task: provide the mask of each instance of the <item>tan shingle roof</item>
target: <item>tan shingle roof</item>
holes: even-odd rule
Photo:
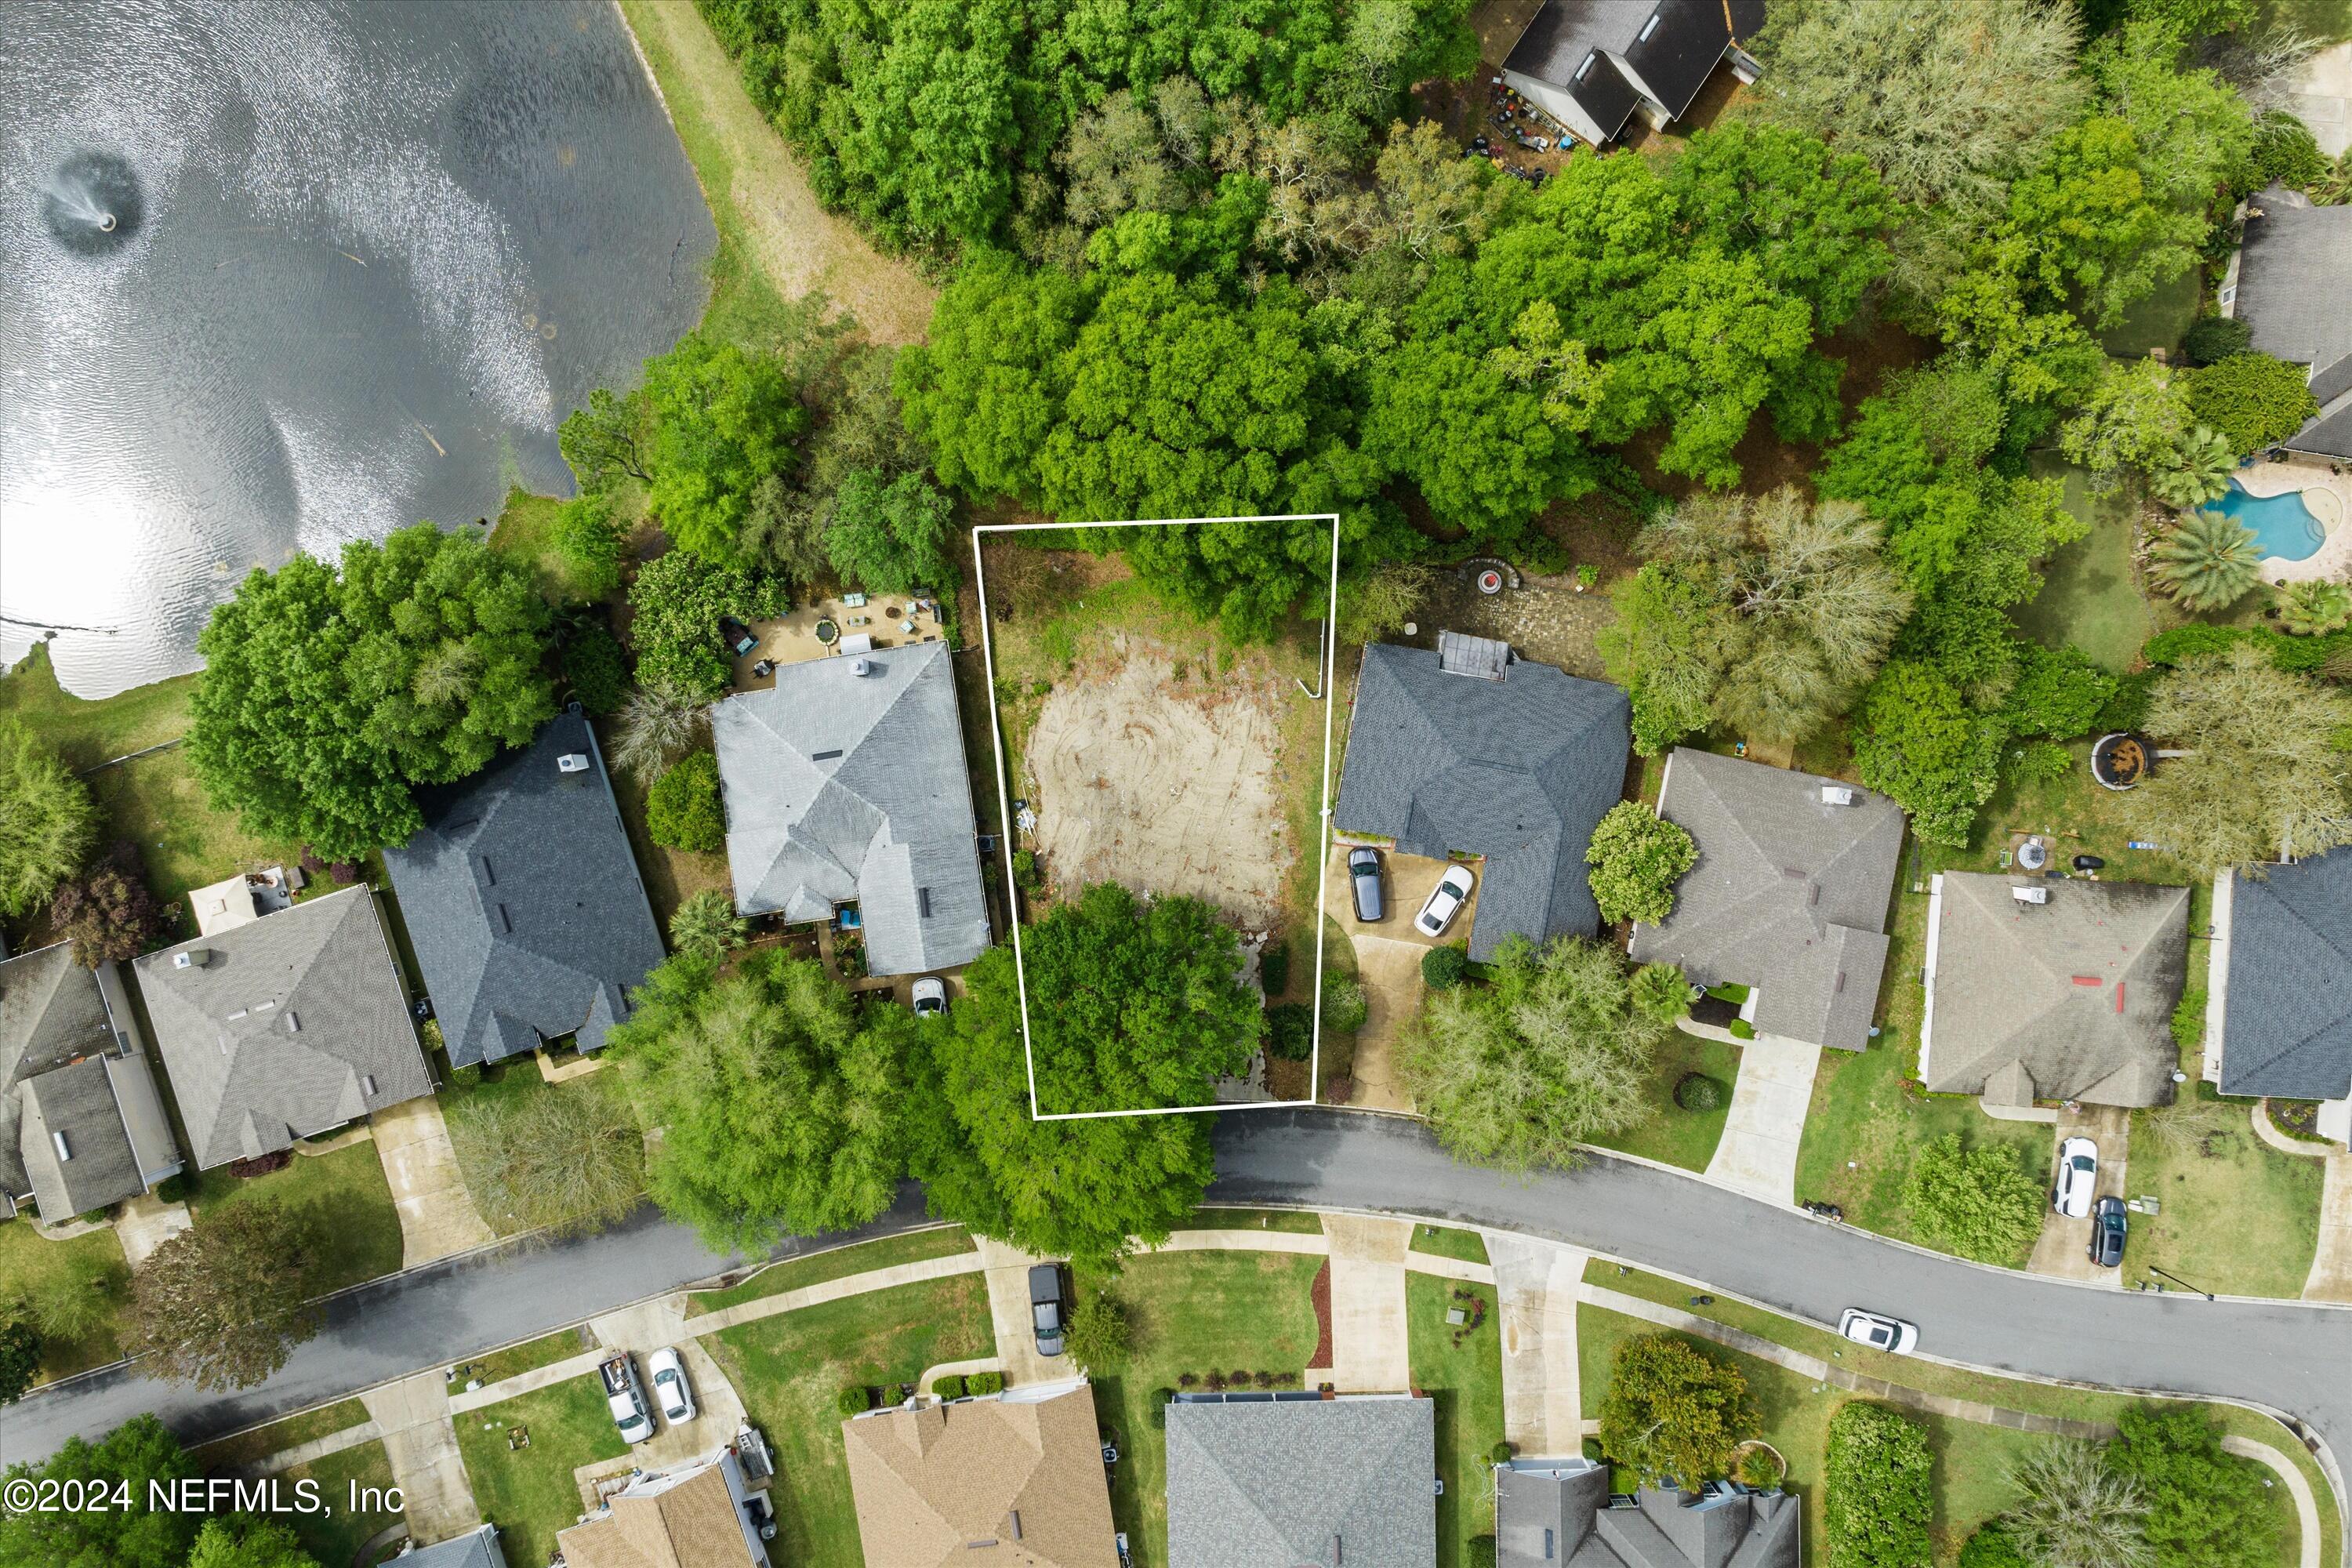
[[[558,1543],[569,1568],[756,1568],[720,1468],[713,1463],[667,1487],[643,1493],[621,1492],[608,1500],[607,1515],[559,1532]]]
[[[1118,1568],[1115,1538],[1090,1385],[1039,1401],[980,1399],[859,1417],[843,1424],[866,1568]]]

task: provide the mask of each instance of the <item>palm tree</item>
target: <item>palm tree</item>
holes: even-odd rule
[[[736,912],[731,894],[723,889],[713,889],[696,893],[681,903],[670,917],[669,931],[673,947],[677,952],[716,960],[743,944],[749,923]]]
[[[2235,602],[2256,584],[2263,555],[2251,530],[2223,513],[2202,510],[2176,526],[2152,546],[2153,575],[2159,585],[2182,606],[2192,611],[2220,610]]]
[[[2278,593],[2279,622],[2287,632],[2303,636],[2319,636],[2337,630],[2352,621],[2352,589],[2336,582],[2305,581],[2292,584]]]
[[[624,702],[614,718],[612,760],[622,771],[641,778],[649,778],[693,746],[707,728],[708,717],[703,707],[658,684],[638,687]]]
[[[2174,456],[2175,467],[2157,469],[2150,474],[2150,489],[2164,503],[2185,510],[2202,507],[2225,494],[2237,458],[2226,437],[2200,424],[2185,438]]]
[[[2136,1480],[2109,1468],[2101,1446],[2080,1440],[2059,1440],[2033,1449],[2010,1470],[2010,1479],[2021,1498],[2001,1521],[2021,1556],[2035,1568],[2148,1568],[2154,1558],[2143,1530],[2149,1505]]]

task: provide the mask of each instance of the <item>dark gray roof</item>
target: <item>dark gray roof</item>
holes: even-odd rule
[[[290,909],[143,956],[134,966],[199,1169],[289,1147],[292,1142],[432,1090],[372,889],[362,886],[294,904]],[[176,968],[175,954],[206,952],[206,963]]]
[[[870,972],[877,975],[914,973],[967,964],[989,944],[990,932],[977,852],[977,835],[948,646],[933,643],[780,666],[772,689],[739,693],[711,710],[728,821],[728,847],[738,908],[746,914],[781,913],[793,921],[825,920],[838,902],[859,903]]]
[[[1675,889],[1675,906],[1664,923],[1634,926],[1629,951],[1637,963],[1677,963],[1696,984],[1746,984],[1756,990],[1754,1026],[1763,1033],[1852,1050],[1864,1049],[1887,950],[1884,928],[1905,829],[1900,807],[1875,793],[1815,775],[1681,747],[1670,753],[1658,813],[1691,833],[1699,858]],[[1824,787],[1852,791],[1853,805],[1835,804],[1824,798]]]
[[[401,1568],[508,1568],[494,1524],[485,1523],[464,1535],[428,1546],[415,1548],[396,1560]]]
[[[2169,1026],[2184,985],[2189,889],[2179,887],[1949,872],[1938,876],[1937,912],[1931,924],[1927,1021],[1922,1035],[1922,1078],[1928,1091],[1985,1095],[1999,1103],[2030,1103],[2034,1098],[2139,1108],[2170,1102],[2179,1054]],[[2045,904],[2022,903],[2012,895],[2019,886],[2047,891]]]
[[[2352,850],[2264,868],[2262,879],[2236,871],[2230,889],[2221,1089],[2224,1094],[2305,1099],[2341,1099],[2352,1092]]]
[[[1655,8],[1659,22],[1645,39],[1637,34],[1622,51],[1636,78],[1648,88],[1673,119],[1683,117],[1735,38],[1750,39],[1762,25],[1763,0],[1661,0]]]
[[[1429,1568],[1436,1552],[1433,1407],[1428,1398],[1381,1395],[1306,1400],[1172,1403],[1166,1412],[1169,1568]]]
[[[2298,451],[2352,458],[2352,206],[2314,206],[2300,194],[2274,185],[2252,199],[2244,228],[2234,315],[2250,325],[2254,350],[2310,367],[2321,413],[2284,444]]]
[[[35,1197],[46,1220],[56,1223],[136,1194],[146,1187],[104,1059],[121,1047],[96,973],[73,963],[69,946],[58,942],[0,963],[0,1198]],[[69,1157],[60,1161],[51,1134],[65,1134]]]
[[[1375,644],[1366,647],[1334,821],[1342,830],[1388,837],[1404,853],[1435,857],[1459,852],[1485,855],[1470,956],[1483,963],[1507,935],[1517,932],[1538,943],[1563,934],[1591,936],[1600,923],[1583,857],[1597,822],[1621,797],[1629,747],[1628,699],[1617,687],[1571,677],[1547,664],[1514,660],[1498,681],[1448,673],[1429,650]]]
[[[1762,26],[1764,0],[1544,0],[1505,60],[1505,69],[1561,88],[1583,108],[1605,137],[1614,137],[1627,121],[1645,86],[1673,118],[1685,112],[1735,37],[1748,40]]]
[[[146,1188],[103,1058],[92,1058],[31,1078],[22,1086],[23,1119],[19,1147],[41,1215],[56,1222],[137,1194]]]
[[[1799,1499],[1778,1490],[1758,1492],[1728,1482],[1710,1482],[1697,1495],[1652,1488],[1612,1504],[1607,1468],[1579,1458],[1558,1461],[1523,1460],[1496,1468],[1496,1568],[1546,1568],[1565,1563],[1582,1568],[1800,1568],[1802,1507]]]
[[[535,1049],[542,1039],[576,1034],[581,1050],[599,1049],[608,1027],[626,1016],[625,993],[663,960],[664,948],[591,726],[574,710],[551,720],[529,746],[514,750],[461,784],[418,793],[425,825],[404,846],[384,851],[384,859],[453,1065],[469,1065]],[[558,763],[565,755],[587,758],[585,770],[566,773]]]

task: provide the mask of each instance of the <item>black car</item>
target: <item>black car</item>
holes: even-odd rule
[[[2092,1215],[2092,1232],[2088,1254],[2094,1264],[2105,1268],[2117,1268],[2122,1263],[2128,1226],[2126,1205],[2121,1198],[2110,1194],[2099,1198],[2094,1205]]]
[[[1065,1320],[1065,1300],[1060,1265],[1054,1263],[1033,1265],[1028,1273],[1034,1331],[1038,1353],[1048,1358],[1062,1355]]]

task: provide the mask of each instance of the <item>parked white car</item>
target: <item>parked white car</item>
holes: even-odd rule
[[[947,993],[943,981],[938,977],[926,975],[914,980],[910,989],[912,1011],[919,1017],[944,1015],[948,1009]]]
[[[1891,1353],[1907,1353],[1915,1348],[1919,1335],[1916,1326],[1903,1321],[1857,1309],[1848,1309],[1842,1314],[1838,1332],[1847,1340]]]
[[[1455,864],[1447,869],[1423,906],[1414,921],[1415,928],[1424,935],[1433,938],[1442,936],[1475,887],[1473,876],[1467,868]]]
[[[2053,1209],[2065,1218],[2084,1219],[2090,1215],[2097,1180],[2097,1150],[2094,1140],[2078,1136],[2065,1140],[2060,1149],[2057,1173],[2052,1194]]]
[[[667,1422],[674,1426],[696,1418],[696,1408],[681,1358],[676,1349],[664,1347],[652,1352],[647,1359],[654,1398]]]

